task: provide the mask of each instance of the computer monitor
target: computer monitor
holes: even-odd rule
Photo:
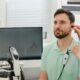
[[[15,47],[19,54],[19,59],[22,60],[37,59],[41,59],[41,56],[43,48],[42,32],[42,27],[14,27],[10,28],[0,28],[0,60],[5,60],[12,57],[10,55],[9,48],[10,46]]]

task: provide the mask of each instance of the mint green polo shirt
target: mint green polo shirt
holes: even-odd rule
[[[66,51],[64,52],[63,52],[59,49],[57,45],[57,41],[54,42],[43,49],[42,59],[41,64],[41,71],[46,71],[48,75],[48,80],[57,80],[57,79],[59,76],[61,72],[63,65],[63,58]],[[64,69],[61,78],[60,76],[60,80],[77,80],[78,77],[80,77],[80,61],[70,50],[69,52],[69,58],[66,65]],[[71,48],[75,46],[77,44],[79,44],[74,40],[73,40],[69,48]]]

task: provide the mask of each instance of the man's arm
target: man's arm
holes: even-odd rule
[[[73,28],[78,35],[78,36],[80,40],[80,26],[76,25],[75,24]]]
[[[40,74],[40,79],[38,80],[48,80],[48,76],[46,71],[41,71]]]
[[[80,80],[80,45],[76,45],[72,50],[72,51],[76,57],[77,57],[79,61],[79,65],[77,66],[79,67],[78,70],[79,68],[78,73],[77,80]]]
[[[77,45],[72,48],[72,51],[76,57],[80,60],[80,44]]]

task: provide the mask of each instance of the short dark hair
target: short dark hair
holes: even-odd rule
[[[54,19],[56,15],[65,13],[69,18],[70,22],[73,23],[75,22],[75,18],[73,14],[74,13],[72,13],[68,10],[62,9],[58,9],[54,14]]]

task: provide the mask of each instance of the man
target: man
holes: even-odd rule
[[[74,16],[70,11],[62,9],[59,9],[55,12],[54,17],[54,34],[57,39],[58,40],[54,42],[48,46],[43,50],[42,59],[41,67],[40,80],[80,80],[80,56],[79,58],[80,52],[80,47],[79,43],[72,39],[74,38],[71,37],[71,33],[72,29],[76,30],[74,31],[78,33],[78,36],[80,36],[80,30],[78,28],[74,28],[74,24],[75,20]]]

